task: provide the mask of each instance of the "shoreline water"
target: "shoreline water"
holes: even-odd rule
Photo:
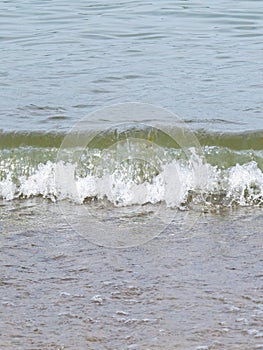
[[[226,348],[261,349],[263,304],[262,295],[262,224],[263,212],[261,208],[245,208],[234,211],[203,215],[192,228],[191,235],[184,237],[183,233],[178,233],[176,222],[167,227],[159,236],[142,245],[123,249],[110,249],[92,244],[88,239],[74,231],[58,213],[57,204],[45,203],[40,199],[37,204],[27,199],[22,207],[9,202],[9,212],[6,217],[5,233],[0,235],[1,249],[1,314],[0,327],[5,334],[0,341],[0,346],[27,350],[36,349],[61,349],[65,348],[92,349],[132,348],[167,349],[197,349],[201,347],[216,349]]]
[[[263,150],[262,59],[263,15],[259,10],[259,1],[244,0],[231,4],[225,1],[203,2],[168,0],[148,2],[129,0],[116,4],[115,0],[37,1],[2,1],[1,10],[0,114],[0,348],[8,350],[101,350],[155,350],[181,349],[186,350],[263,350],[263,237]],[[166,110],[159,108],[160,113],[132,113],[130,108],[118,113],[107,114],[105,107],[127,102],[138,101],[161,106],[177,113],[181,120]],[[89,148],[80,136],[70,137],[76,151],[68,153],[63,141],[76,125],[82,128],[81,120],[85,117]],[[132,133],[126,122],[152,125],[155,129],[143,128]],[[121,123],[125,123],[130,139],[116,139]],[[91,142],[90,136],[112,128],[110,132],[102,134],[105,140]],[[62,178],[57,176],[57,163],[66,159],[69,163],[61,165]],[[171,135],[165,136],[164,132],[177,126],[181,132]]]

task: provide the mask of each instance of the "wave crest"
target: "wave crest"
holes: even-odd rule
[[[155,204],[159,202],[165,202],[168,207],[185,207],[190,208],[196,205],[207,207],[220,207],[263,205],[263,173],[258,161],[251,160],[242,164],[237,163],[228,167],[216,165],[204,162],[201,156],[194,154],[190,160],[184,158],[178,150],[174,150],[173,154],[169,153],[161,165],[150,164],[139,161],[136,163],[127,161],[118,165],[111,164],[107,170],[104,163],[104,168],[98,169],[98,165],[94,160],[94,154],[84,161],[86,171],[82,171],[81,165],[70,162],[56,162],[55,153],[50,151],[49,158],[38,162],[31,157],[12,156],[8,154],[1,160],[0,169],[0,198],[7,200],[40,196],[54,201],[67,200],[86,205],[89,201],[98,200],[106,200],[116,206],[127,206],[137,204],[143,205],[149,203]],[[210,155],[213,150],[209,149]]]

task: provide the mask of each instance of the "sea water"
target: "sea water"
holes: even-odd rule
[[[262,55],[263,18],[260,1],[241,1],[231,4],[221,0],[215,4],[207,1],[120,2],[84,1],[24,1],[2,1],[0,19],[1,60],[0,65],[0,217],[0,348],[14,349],[263,349],[263,236],[263,122],[262,87],[263,74]]]

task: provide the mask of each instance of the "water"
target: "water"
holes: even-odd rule
[[[262,82],[263,78],[262,55],[262,9],[259,1],[240,1],[235,5],[223,0],[213,4],[209,1],[178,1],[152,2],[126,1],[121,2],[79,1],[70,3],[63,1],[50,2],[46,1],[29,1],[3,2],[1,6],[1,61],[0,65],[1,83],[1,117],[0,128],[7,130],[64,130],[70,128],[75,121],[86,115],[92,110],[115,103],[130,101],[138,101],[152,103],[171,109],[184,119],[192,121],[200,126],[207,125],[214,128],[232,130],[262,129]],[[90,120],[97,125],[105,121]]]
[[[2,1],[0,19],[0,252],[0,349],[35,349],[263,349],[263,257],[262,253],[263,195],[263,111],[262,96],[263,67],[262,63],[263,9],[260,1],[238,1],[234,5],[222,0],[214,4],[208,1],[116,2],[89,1],[61,2],[63,1]],[[99,110],[103,107],[133,101],[147,104],[126,104]]]

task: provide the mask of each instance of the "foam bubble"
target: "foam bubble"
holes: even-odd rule
[[[77,173],[78,164],[48,161],[31,167],[29,171],[18,173],[13,166],[2,169],[0,184],[0,197],[7,200],[40,196],[51,199],[53,201],[68,200],[81,204],[86,203],[87,199],[101,200],[105,198],[116,206],[128,206],[137,204],[142,205],[149,203],[155,204],[162,201],[169,207],[176,207],[193,202],[210,206],[216,205],[227,206],[237,205],[244,206],[263,204],[263,173],[255,160],[244,164],[236,164],[226,169],[203,162],[202,158],[193,152],[190,160],[167,157],[158,172],[154,166],[146,168],[137,168],[132,164],[111,165],[110,171],[94,172],[94,166],[90,166],[90,170],[85,175]],[[89,162],[93,161],[91,156]]]
[[[232,196],[232,200],[242,206],[250,205],[255,204],[263,204],[263,174],[255,161],[253,161],[243,165],[238,164],[228,170],[228,191],[227,196],[231,198]]]

